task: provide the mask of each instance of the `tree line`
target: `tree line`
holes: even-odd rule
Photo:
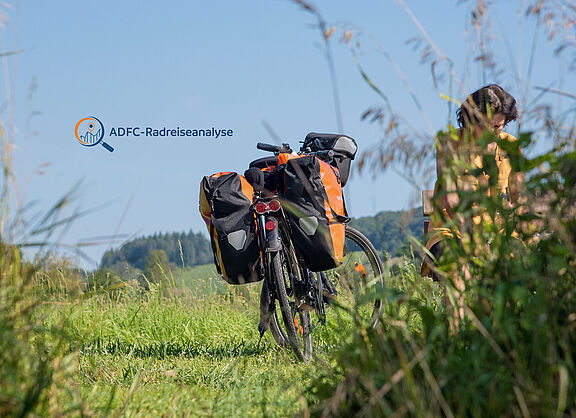
[[[126,242],[119,248],[106,251],[101,260],[100,269],[126,273],[145,270],[147,259],[150,265],[151,255],[155,258],[160,257],[172,265],[182,267],[213,263],[213,258],[209,240],[203,233],[190,231],[186,232],[156,233],[150,236],[140,237]],[[366,235],[378,250],[384,250],[391,256],[400,256],[408,251],[409,243],[408,236],[413,236],[418,240],[422,238],[423,228],[423,219],[421,207],[408,211],[382,211],[374,216],[354,218],[350,221],[352,226],[356,228]]]
[[[213,258],[209,240],[202,233],[190,231],[188,232],[156,233],[150,236],[140,237],[126,242],[119,248],[106,251],[101,260],[100,269],[116,271],[120,273],[127,273],[136,270],[143,271],[146,266],[146,257],[155,250],[157,255],[159,251],[164,252],[169,263],[179,267],[206,264],[213,262]]]

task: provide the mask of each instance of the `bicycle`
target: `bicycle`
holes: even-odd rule
[[[278,163],[276,158],[265,157],[252,162],[250,166],[259,170],[247,170],[245,176],[255,189],[252,207],[256,220],[262,274],[264,278],[260,300],[260,318],[259,329],[261,339],[268,328],[277,343],[282,346],[289,346],[300,360],[309,361],[313,353],[312,335],[320,325],[327,326],[327,307],[337,305],[340,311],[352,314],[355,323],[374,327],[377,323],[382,303],[377,296],[378,286],[385,286],[382,263],[373,245],[363,234],[346,223],[345,228],[345,244],[348,251],[339,266],[327,271],[311,272],[296,251],[287,214],[282,204],[282,197],[276,193],[266,193],[261,168],[273,166]],[[281,146],[259,143],[256,148],[278,154],[293,152],[287,143]],[[330,151],[312,152],[304,145],[298,155],[314,155],[320,159],[331,157]],[[365,306],[365,300],[373,300],[369,307]],[[317,320],[314,324],[311,313],[316,313]]]

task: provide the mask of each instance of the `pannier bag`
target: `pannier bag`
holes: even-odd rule
[[[229,284],[242,284],[258,281],[257,267],[259,263],[259,254],[253,214],[250,208],[252,202],[253,188],[244,177],[234,172],[226,172],[204,177],[201,183],[200,192],[200,211],[209,231],[214,258],[214,262],[218,271]]]
[[[282,183],[280,187],[280,192],[283,198],[282,203],[290,223],[294,245],[299,257],[303,259],[307,268],[312,271],[321,271],[330,269],[339,265],[344,255],[345,225],[348,219],[343,197],[341,185],[337,169],[313,156],[306,156],[290,159],[282,168]]]
[[[337,168],[339,171],[342,187],[346,186],[350,171],[351,161],[354,160],[358,147],[354,139],[345,135],[318,133],[311,132],[306,137],[304,143],[304,147],[308,147],[312,152],[327,151],[317,155],[320,159]]]

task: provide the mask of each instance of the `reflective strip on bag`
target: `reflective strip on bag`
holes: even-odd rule
[[[305,217],[299,218],[299,225],[300,227],[307,235],[312,236],[316,232],[318,225],[318,220],[316,217],[312,216],[310,217]]]
[[[247,236],[246,231],[242,230],[238,230],[228,234],[227,239],[229,243],[235,250],[239,251],[243,249],[246,242]]]

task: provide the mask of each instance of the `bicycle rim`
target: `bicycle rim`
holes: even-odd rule
[[[379,297],[381,289],[385,284],[382,263],[375,248],[365,236],[357,230],[347,225],[345,234],[346,240],[346,254],[340,266],[325,272],[329,282],[336,291],[336,295],[329,295],[327,298],[336,309],[332,309],[331,316],[339,316],[338,327],[360,325],[364,327],[374,327],[378,322],[382,305]]]

